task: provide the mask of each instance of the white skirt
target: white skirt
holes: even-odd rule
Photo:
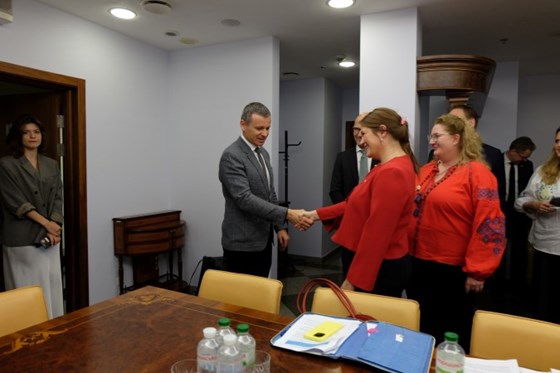
[[[42,287],[48,312],[50,318],[58,317],[64,314],[62,280],[60,254],[60,244],[45,249],[32,246],[23,246],[15,247],[3,246],[3,267],[6,290],[38,284]]]

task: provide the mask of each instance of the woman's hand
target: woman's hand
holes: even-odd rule
[[[56,223],[56,222],[48,220],[44,225],[44,227],[47,231],[49,234],[60,237],[62,232],[62,230],[61,226]]]
[[[484,281],[479,281],[471,277],[467,277],[465,284],[465,289],[466,293],[472,292],[477,293],[479,293],[483,291],[484,285]]]
[[[355,290],[355,286],[350,283],[347,279],[345,279],[341,286],[341,289],[345,290],[349,290],[353,291]]]
[[[523,207],[524,209],[537,214],[546,214],[554,212],[556,209],[556,207],[550,204],[549,201],[531,201],[526,203],[525,203]]]
[[[61,241],[61,235],[54,235],[50,233],[47,233],[47,236],[50,241],[51,246],[54,246],[60,243]]]

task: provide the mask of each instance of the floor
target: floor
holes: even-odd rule
[[[280,263],[279,278],[284,285],[280,312],[282,315],[295,316],[299,315],[296,302],[298,292],[310,278],[325,277],[341,285],[343,279],[342,276],[339,252],[335,251],[322,260],[313,258],[290,256]],[[528,286],[514,286],[506,281],[497,281],[493,279],[488,281],[485,291],[476,298],[477,308],[529,317],[533,317],[533,313],[531,308],[530,293]]]

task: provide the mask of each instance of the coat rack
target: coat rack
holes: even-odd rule
[[[292,144],[288,143],[288,132],[286,129],[284,132],[284,150],[279,152],[280,154],[284,154],[283,161],[284,159],[284,200],[280,202],[280,206],[281,205],[285,207],[289,207],[290,203],[288,197],[288,172],[289,168],[288,165],[289,159],[289,155],[288,148],[291,146],[301,146],[301,141],[296,144]]]

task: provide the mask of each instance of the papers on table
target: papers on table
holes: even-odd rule
[[[353,334],[360,325],[362,321],[346,318],[337,318],[336,321],[342,323],[343,327],[326,340],[322,342],[314,342],[304,337],[305,334],[325,321],[329,321],[334,318],[316,314],[303,314],[293,326],[286,331],[286,333],[275,341],[275,346],[285,348],[296,351],[314,353],[322,355],[327,355],[336,354],[340,346],[349,336]]]
[[[465,366],[464,373],[560,373],[557,369],[552,369],[548,372],[543,372],[520,367],[516,359],[504,360],[491,360],[467,357],[465,359]]]

